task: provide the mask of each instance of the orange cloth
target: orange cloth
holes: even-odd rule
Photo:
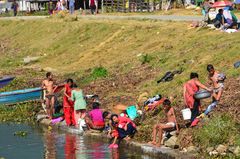
[[[194,100],[194,95],[198,90],[199,92],[199,88],[196,84],[194,79],[192,79],[190,80],[184,84],[185,90],[186,90],[184,98],[184,101],[187,107],[190,107],[188,108],[193,109],[195,98]]]

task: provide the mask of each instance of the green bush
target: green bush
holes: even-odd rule
[[[219,144],[223,144],[226,143],[232,139],[235,138],[236,133],[237,135],[237,130],[236,125],[232,118],[229,115],[225,114],[224,115],[220,115],[216,116],[209,120],[209,122],[207,123],[201,128],[195,130],[194,141],[196,145],[200,145],[202,147],[207,148],[205,147],[215,146]]]
[[[141,63],[143,64],[150,63],[153,59],[153,57],[147,54],[143,55],[142,55],[140,59]]]
[[[94,79],[106,77],[108,76],[108,72],[107,69],[106,69],[103,67],[97,67],[93,69],[91,73],[91,77]]]

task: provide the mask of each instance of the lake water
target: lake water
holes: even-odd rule
[[[6,159],[129,159],[149,159],[151,158],[140,153],[134,152],[123,147],[114,150],[108,149],[108,145],[107,141],[98,140],[98,139],[89,138],[77,135],[59,132],[42,128],[35,126],[30,126],[22,124],[0,124],[0,158],[2,157]],[[24,137],[14,136],[15,131],[27,131],[28,135]]]

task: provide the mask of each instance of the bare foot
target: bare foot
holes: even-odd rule
[[[130,139],[132,139],[128,136],[123,139],[127,142],[129,142]]]
[[[158,144],[154,141],[150,141],[150,142],[147,143],[153,145],[154,145]]]
[[[157,147],[161,147],[163,145],[161,143],[157,143],[156,145]]]

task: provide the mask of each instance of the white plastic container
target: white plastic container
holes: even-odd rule
[[[191,112],[192,111],[188,108],[181,110],[183,117],[184,120],[188,120],[191,119],[191,114],[192,116]]]

